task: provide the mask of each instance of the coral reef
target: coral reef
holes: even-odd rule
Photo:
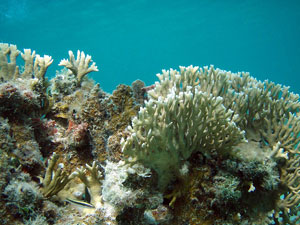
[[[207,225],[234,224],[298,224],[300,220],[298,207],[300,203],[299,153],[300,129],[299,114],[300,110],[299,95],[289,92],[288,88],[268,81],[258,81],[247,73],[233,73],[209,67],[180,67],[180,71],[170,69],[158,74],[159,81],[147,87],[140,79],[128,86],[121,84],[110,94],[103,91],[87,74],[99,70],[90,56],[81,51],[77,51],[77,57],[69,50],[69,60],[63,59],[58,65],[65,67],[48,81],[46,71],[53,61],[50,56],[40,56],[30,49],[19,51],[15,45],[0,43],[0,188],[1,192],[0,209],[0,224],[7,224],[181,224],[203,224]],[[24,66],[17,65],[19,54],[24,62]]]
[[[261,82],[251,77],[246,73],[236,74],[209,67],[200,68],[191,67],[181,67],[179,72],[175,70],[164,71],[158,75],[159,81],[155,83],[155,87],[148,91],[149,99],[141,109],[128,128],[130,135],[126,140],[122,139],[123,151],[130,165],[139,162],[153,169],[158,175],[160,188],[169,192],[170,204],[178,208],[182,208],[175,201],[179,198],[184,198],[187,205],[186,195],[190,192],[192,183],[198,182],[199,187],[192,187],[198,189],[206,182],[197,180],[200,175],[187,172],[183,175],[181,171],[186,162],[190,163],[201,171],[204,166],[209,172],[209,181],[201,192],[205,193],[192,198],[202,203],[198,206],[201,210],[197,213],[202,216],[204,208],[208,213],[204,216],[187,219],[192,223],[198,220],[197,224],[222,224],[226,223],[270,224],[272,220],[276,224],[292,224],[298,219],[290,220],[292,215],[297,216],[297,209],[299,202],[299,182],[297,173],[299,140],[299,96],[289,92],[287,88],[267,81]],[[203,161],[191,161],[194,154],[200,154]],[[178,223],[185,210],[182,210],[174,223]],[[211,203],[205,206],[203,202]],[[218,219],[212,220],[217,215]]]

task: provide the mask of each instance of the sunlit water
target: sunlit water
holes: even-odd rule
[[[76,51],[80,49],[91,55],[101,71],[88,75],[98,82],[104,90],[110,92],[120,83],[130,84],[137,79],[141,79],[150,85],[157,79],[155,75],[163,69],[176,68],[180,65],[187,66],[192,64],[202,66],[212,64],[222,69],[234,71],[249,71],[252,75],[261,80],[268,79],[291,87],[292,91],[300,93],[300,76],[299,72],[300,60],[300,1],[265,1],[257,0],[249,1],[175,0],[170,1],[142,0],[101,0],[97,1],[87,0],[0,0],[0,42],[16,43],[19,49],[28,48],[34,49],[40,55],[51,55],[54,59],[54,63],[48,71],[47,76],[52,77],[59,68],[57,65],[61,59],[68,57],[68,50]]]

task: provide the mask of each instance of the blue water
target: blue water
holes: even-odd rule
[[[68,50],[76,51],[80,49],[91,55],[101,71],[88,75],[101,84],[104,90],[110,92],[120,83],[130,84],[137,79],[141,79],[149,85],[156,80],[155,74],[159,72],[164,68],[176,68],[180,65],[188,66],[192,64],[202,66],[212,64],[220,68],[233,71],[248,71],[254,76],[261,80],[268,79],[291,87],[292,91],[300,93],[300,76],[299,72],[300,60],[300,1],[258,0],[237,1],[211,0],[168,0],[164,1],[150,0],[100,0],[96,1],[88,0],[0,0],[0,42],[16,43],[19,49],[28,48],[34,49],[41,55],[51,55],[54,59],[54,63],[48,71],[47,76],[52,77],[59,68],[57,65],[61,59],[68,57]]]

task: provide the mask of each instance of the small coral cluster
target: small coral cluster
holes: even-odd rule
[[[298,206],[300,202],[299,154],[300,128],[299,113],[300,109],[299,96],[288,91],[286,87],[267,81],[261,83],[247,73],[233,73],[209,67],[180,67],[180,71],[170,69],[158,75],[159,81],[145,88],[143,81],[136,81],[130,86],[120,84],[112,94],[106,93],[86,75],[99,69],[89,56],[78,50],[77,57],[70,50],[69,58],[61,61],[59,65],[65,67],[50,81],[44,75],[53,61],[50,56],[41,57],[29,49],[25,49],[21,56],[25,63],[24,67],[19,67],[16,62],[20,52],[15,45],[0,44],[0,184],[1,196],[0,224],[200,224],[299,224]]]

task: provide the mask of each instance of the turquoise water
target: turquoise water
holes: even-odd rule
[[[130,84],[137,79],[141,79],[149,85],[156,80],[155,74],[159,72],[164,68],[176,68],[180,65],[187,66],[191,64],[202,66],[212,64],[222,69],[234,71],[249,71],[252,75],[261,80],[268,79],[291,87],[292,91],[300,93],[300,76],[299,72],[300,60],[300,1],[272,1],[250,0],[244,1],[200,0],[196,1],[180,0],[175,1],[139,0],[103,0],[99,1],[83,0],[0,0],[0,42],[16,43],[19,49],[28,48],[35,49],[39,55],[51,55],[54,59],[54,63],[48,71],[47,76],[52,77],[59,68],[57,65],[62,58],[68,58],[68,50],[76,51],[80,49],[91,55],[101,71],[88,75],[98,82],[104,90],[110,92],[120,83]]]

